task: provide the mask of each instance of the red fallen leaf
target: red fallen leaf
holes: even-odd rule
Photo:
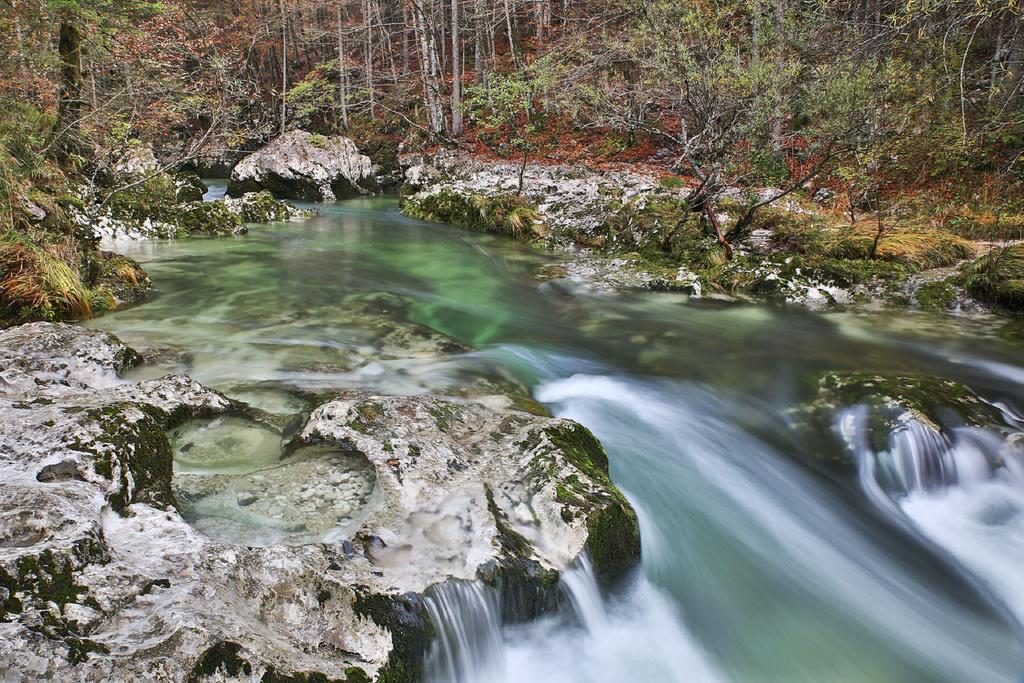
[[[386,460],[386,463],[391,466],[396,466],[399,464],[399,460],[393,458],[391,459]]]

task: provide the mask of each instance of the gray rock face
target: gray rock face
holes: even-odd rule
[[[578,242],[585,243],[588,236],[592,237],[610,216],[609,199],[615,198],[623,201],[639,200],[656,195],[676,195],[683,191],[659,187],[656,176],[628,171],[596,172],[580,167],[529,164],[523,176],[523,193],[538,209],[549,232],[550,241],[561,246]],[[414,192],[405,197],[404,202],[417,203],[427,196],[442,191],[471,195],[491,196],[514,194],[518,188],[519,165],[513,162],[481,160],[464,155],[441,151],[429,158],[418,156],[404,156],[406,183]]]
[[[326,201],[369,193],[375,188],[374,167],[369,157],[360,154],[354,142],[347,137],[314,135],[305,131],[298,130],[286,133],[260,150],[248,156],[236,165],[232,172],[227,194],[234,196],[265,189],[279,197],[313,201]]]
[[[282,447],[274,462],[245,463],[242,471],[200,470],[218,451],[188,435],[171,445],[167,431],[200,428],[213,418],[247,421],[275,431],[274,423],[181,375],[132,384],[116,377],[135,355],[112,336],[75,327],[40,323],[0,332],[0,481],[0,660],[0,672],[17,680],[248,680],[318,674],[330,680],[412,681],[420,670],[431,632],[421,595],[430,586],[454,579],[484,579],[518,595],[516,619],[530,616],[549,606],[558,571],[587,550],[601,575],[615,575],[638,561],[639,539],[635,515],[608,478],[604,453],[589,432],[575,423],[520,411],[504,396],[461,401],[348,393],[318,406],[298,432],[276,433]],[[270,517],[278,497],[290,506],[286,523],[322,537],[288,544],[241,545],[189,523],[179,511],[188,495],[191,512],[202,517],[201,501],[229,490],[232,505]]]

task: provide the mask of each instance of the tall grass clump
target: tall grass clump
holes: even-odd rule
[[[790,224],[775,229],[775,243],[801,254],[821,256],[834,259],[862,260],[875,259],[908,266],[915,270],[952,266],[975,256],[975,246],[970,240],[948,232],[931,229],[909,229],[905,227],[884,227],[879,237],[877,224],[868,221],[850,226],[804,226]]]
[[[108,308],[113,302],[100,291],[93,292],[84,284],[74,265],[78,262],[73,247],[63,244],[37,245],[10,231],[0,236],[0,318],[12,322],[89,317],[96,308]]]

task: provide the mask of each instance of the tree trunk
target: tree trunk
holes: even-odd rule
[[[705,213],[714,230],[717,240],[725,249],[727,259],[731,259],[733,255],[733,248],[724,236],[721,226],[709,200],[705,200],[703,205]]]
[[[363,0],[363,8],[365,28],[365,78],[369,101],[369,108],[371,119],[375,117],[375,101],[374,82],[373,59],[374,55],[373,42],[373,27],[370,0]]]
[[[12,5],[13,27],[15,35],[15,45],[17,60],[19,67],[19,74],[23,83],[27,83],[29,68],[25,49],[23,32],[19,17],[19,10],[17,0],[12,0]]]
[[[484,31],[483,0],[475,0],[474,5],[474,17],[473,21],[474,27],[474,83],[479,86],[485,84],[484,47]]]
[[[342,11],[342,5],[339,3],[336,8],[337,52],[339,75],[339,100],[342,128],[347,130],[349,126],[348,113],[348,104],[347,99],[348,95],[347,72],[344,43],[344,39]]]
[[[445,124],[440,93],[439,81],[440,73],[433,34],[430,30],[423,7],[419,3],[413,2],[414,25],[420,48],[420,62],[424,93],[424,98],[428,113],[428,123],[431,133],[440,133],[444,128]]]
[[[885,227],[880,215],[878,217],[877,230],[868,255],[868,259],[875,259],[878,247],[885,230]]]
[[[515,38],[515,32],[513,28],[513,20],[510,0],[504,0],[505,21],[510,54],[513,60],[513,64],[518,68],[520,63],[517,47],[517,42]]]
[[[65,158],[77,148],[79,143],[79,124],[82,106],[81,33],[71,17],[65,17],[61,22],[59,29],[58,51],[61,65],[61,77],[59,94],[58,113],[55,131],[57,138],[56,150],[59,158]]]
[[[461,38],[459,22],[459,0],[451,0],[451,26],[452,56],[451,61],[452,80],[451,116],[452,122],[451,126],[453,136],[457,137],[462,134],[463,126],[462,101],[462,73]]]
[[[286,133],[287,106],[288,78],[288,52],[287,29],[287,18],[285,10],[285,0],[279,0],[279,6],[281,22],[282,49],[281,56],[281,77],[282,87],[280,111],[280,135]]]

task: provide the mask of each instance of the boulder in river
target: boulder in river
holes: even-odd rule
[[[319,405],[298,430],[278,430],[260,414],[180,374],[132,384],[117,375],[137,360],[136,354],[111,335],[67,325],[37,323],[0,332],[0,545],[0,670],[17,679],[76,680],[417,680],[432,634],[423,592],[446,582],[475,579],[498,585],[508,619],[527,619],[552,605],[558,572],[587,551],[600,576],[613,577],[639,560],[640,540],[635,514],[608,478],[606,455],[591,434],[576,423],[515,410],[503,396],[458,400],[346,393]],[[327,514],[353,523],[342,536],[295,544],[229,542],[204,533],[179,513],[184,494],[194,503],[231,491],[231,505],[259,510],[269,520],[277,497],[289,503],[287,525],[320,532]],[[202,465],[217,454],[218,432],[194,438],[223,417],[281,441],[277,459],[202,477]],[[338,502],[345,510],[325,510],[325,501],[350,488],[358,499]],[[233,476],[245,478],[246,490],[231,488]],[[169,430],[185,435],[172,448]],[[190,471],[174,455],[186,451]]]
[[[342,136],[325,136],[297,130],[288,132],[258,151],[248,156],[236,165],[232,172],[228,188],[228,195],[239,196],[247,192],[269,190],[279,197],[312,201],[325,201],[366,194],[376,189],[375,168],[369,157],[361,154],[353,140]]]
[[[884,453],[891,451],[903,435],[915,433],[938,445],[955,438],[957,430],[965,427],[998,430],[1007,425],[1003,410],[978,396],[966,386],[953,380],[924,376],[890,376],[856,372],[826,372],[819,377],[817,397],[790,412],[791,423],[807,438],[818,438],[822,435],[833,435],[839,440],[819,448],[822,459],[843,470],[851,471],[865,451]]]

